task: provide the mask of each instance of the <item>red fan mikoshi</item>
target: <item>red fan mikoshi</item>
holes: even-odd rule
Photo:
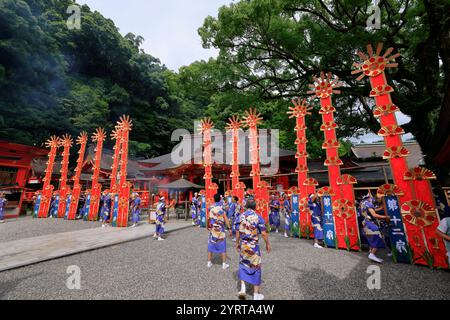
[[[400,110],[393,103],[391,97],[394,88],[387,83],[385,72],[387,68],[397,67],[396,58],[400,57],[399,53],[391,55],[394,49],[389,47],[382,56],[383,44],[379,42],[375,52],[371,44],[367,46],[367,55],[359,50],[358,55],[362,61],[354,64],[357,69],[351,74],[360,74],[356,80],[362,80],[365,76],[369,77],[371,88],[370,96],[375,99],[376,107],[374,111],[374,116],[380,119],[381,128],[378,134],[384,138],[386,148],[383,158],[389,161],[395,183],[403,193],[399,197],[404,223],[409,244],[413,254],[413,263],[444,268],[448,267],[445,245],[442,239],[436,236],[435,232],[439,224],[439,220],[434,207],[434,198],[429,180],[435,178],[432,172],[424,168],[417,168],[409,169],[406,158],[410,153],[403,145],[401,137],[405,131],[398,125],[395,113]]]

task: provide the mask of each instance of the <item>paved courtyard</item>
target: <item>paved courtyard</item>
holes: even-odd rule
[[[165,241],[156,241],[151,238],[147,238],[86,252],[7,271],[0,272],[0,299],[194,299],[237,299],[238,281],[237,277],[238,257],[232,242],[228,241],[229,270],[222,270],[219,259],[215,259],[213,268],[206,269],[206,252],[207,232],[196,228],[189,228],[170,232]],[[263,250],[263,292],[268,299],[450,299],[450,272],[441,270],[433,270],[423,267],[392,263],[385,257],[386,261],[381,267],[381,290],[371,290],[367,289],[367,269],[371,264],[367,259],[367,252],[359,253],[328,249],[319,250],[313,248],[311,241],[295,239],[285,239],[279,234],[271,234],[272,252],[269,256]],[[66,285],[67,267],[75,264],[81,268],[81,290],[69,290]],[[46,221],[49,225],[54,222]]]

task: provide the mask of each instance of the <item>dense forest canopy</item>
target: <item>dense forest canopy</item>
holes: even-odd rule
[[[210,115],[218,128],[223,128],[228,118],[250,107],[257,107],[264,117],[264,127],[280,129],[281,147],[294,149],[294,121],[287,118],[286,112],[292,98],[306,95],[307,85],[321,71],[330,71],[339,76],[345,84],[341,95],[335,97],[340,137],[345,138],[359,133],[379,131],[379,124],[372,115],[373,101],[368,97],[369,85],[367,79],[358,83],[351,73],[358,49],[363,51],[368,43],[384,42],[386,47],[392,46],[403,55],[397,60],[399,67],[388,71],[389,81],[395,86],[394,101],[412,121],[403,128],[415,136],[427,155],[447,85],[450,79],[450,0],[408,0],[390,1],[380,0],[381,24],[379,30],[368,30],[366,22],[370,14],[369,0],[241,0],[220,8],[217,18],[207,17],[198,31],[204,46],[219,48],[220,55],[207,61],[197,61],[174,72],[165,68],[158,59],[147,54],[139,48],[144,38],[130,33],[122,36],[112,21],[82,5],[82,25],[80,30],[69,30],[66,25],[68,7],[74,1],[64,0],[0,0],[0,136],[23,143],[40,144],[51,134],[77,133],[81,130],[92,132],[95,127],[102,126],[109,130],[121,114],[128,113],[134,120],[131,147],[132,155],[149,156],[171,151],[170,134],[175,127],[193,129],[193,120]],[[321,123],[317,110],[308,119],[308,150],[311,157],[323,157]],[[349,153],[349,143],[343,143],[341,154]]]
[[[170,133],[178,127],[192,127],[192,120],[199,117],[198,107],[187,104],[182,105],[182,98],[177,95],[176,85],[171,83],[175,76],[163,66],[158,59],[143,52],[139,47],[142,42],[142,37],[131,34],[122,37],[114,23],[97,12],[93,12],[86,6],[82,6],[82,28],[70,30],[65,23],[69,16],[65,11],[74,1],[64,0],[0,0],[0,137],[27,144],[39,145],[52,134],[60,135],[66,132],[75,135],[82,130],[90,132],[100,126],[110,131],[121,114],[129,114],[134,122],[131,138],[131,153],[138,155],[156,155],[170,150]]]

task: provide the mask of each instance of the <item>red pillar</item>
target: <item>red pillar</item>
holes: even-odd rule
[[[337,77],[333,77],[331,73],[325,74],[321,71],[320,78],[314,77],[314,83],[308,86],[313,89],[307,93],[315,95],[320,100],[321,108],[319,112],[322,116],[322,124],[321,129],[324,133],[325,140],[323,146],[326,151],[327,158],[324,163],[328,168],[329,184],[332,190],[336,191],[336,195],[332,197],[333,203],[333,210],[338,248],[350,250],[351,249],[359,250],[360,246],[359,241],[359,231],[357,227],[357,223],[356,210],[354,201],[348,200],[348,197],[354,200],[354,196],[344,196],[353,191],[348,189],[342,190],[338,180],[341,175],[340,166],[343,164],[338,153],[339,144],[336,133],[337,125],[334,118],[335,107],[332,104],[332,97],[333,93],[339,94],[340,91],[334,89],[340,86]]]
[[[230,118],[226,129],[232,132],[232,164],[231,162],[232,170],[230,176],[232,179],[232,194],[236,196],[238,192],[237,185],[238,187],[240,173],[239,170],[239,130],[242,126],[242,122],[238,116],[234,116]],[[227,187],[229,190],[228,180],[227,182]]]
[[[73,142],[70,135],[64,135],[60,141],[60,144],[63,148],[63,152],[62,154],[63,158],[61,164],[61,175],[60,179],[59,192],[60,198],[58,208],[58,212],[57,214],[58,218],[64,218],[66,210],[66,203],[67,205],[66,199],[70,192],[70,188],[67,184],[68,168],[69,164],[70,148]]]
[[[48,155],[49,158],[45,172],[45,176],[43,179],[44,185],[43,183],[43,188],[41,191],[41,200],[38,212],[38,218],[47,218],[49,208],[51,199],[53,192],[54,187],[50,184],[53,171],[54,164],[56,156],[57,149],[59,146],[59,138],[53,135],[46,143],[46,147],[50,148],[50,151]]]
[[[72,194],[72,198],[70,204],[69,213],[67,217],[68,220],[74,220],[76,216],[78,209],[78,205],[81,192],[80,178],[84,159],[85,153],[88,137],[86,132],[82,132],[77,139],[77,143],[80,147],[78,154],[77,164],[75,170],[75,175],[73,179],[74,181]]]
[[[96,142],[95,154],[93,162],[94,162],[92,180],[90,195],[91,195],[89,212],[88,217],[89,221],[94,221],[98,219],[99,206],[100,202],[101,193],[102,185],[98,181],[100,171],[103,143],[107,137],[103,128],[98,128],[92,137],[92,141]]]
[[[428,179],[432,179],[433,174],[428,170],[420,168],[409,170],[406,158],[410,153],[403,145],[401,137],[405,131],[398,125],[395,113],[400,110],[393,103],[391,97],[394,88],[386,82],[385,68],[397,67],[395,60],[400,54],[391,55],[394,49],[389,47],[382,56],[383,44],[378,43],[375,53],[370,43],[367,47],[368,55],[362,52],[357,52],[362,61],[354,64],[357,70],[352,71],[352,75],[360,73],[357,80],[362,80],[365,76],[369,77],[372,89],[369,96],[375,99],[376,107],[374,111],[374,116],[379,118],[382,127],[378,134],[384,138],[386,148],[383,158],[389,161],[395,184],[401,189],[403,195],[399,197],[404,223],[409,244],[412,250],[414,263],[444,268],[448,267],[445,247],[442,239],[436,236],[435,232],[439,223],[439,218],[436,213],[431,186]]]

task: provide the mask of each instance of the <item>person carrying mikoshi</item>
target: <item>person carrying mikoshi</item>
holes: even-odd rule
[[[160,241],[165,240],[161,237],[164,233],[164,220],[166,212],[166,210],[165,197],[163,196],[159,198],[159,201],[156,208],[156,222],[155,220],[156,225],[156,229],[155,233],[153,237]]]
[[[375,207],[375,200],[370,193],[363,198],[361,209],[361,213],[364,217],[363,226],[363,231],[368,242],[370,247],[369,252],[369,259],[378,263],[382,263],[384,261],[375,255],[379,249],[386,248],[385,242],[383,240],[383,236],[381,232],[379,227],[378,220],[386,220],[388,223],[390,219],[388,215],[383,215],[384,212],[380,212],[380,208]]]
[[[225,224],[228,229],[231,237],[231,232],[230,223],[227,216],[223,206],[220,201],[221,199],[219,194],[215,194],[214,197],[215,204],[209,209],[208,229],[209,233],[208,244],[207,266],[208,268],[212,267],[212,254],[220,254],[222,257],[222,268],[226,270],[229,266],[226,262],[226,241]]]
[[[0,193],[0,223],[4,223],[4,209],[7,203],[7,198],[6,200],[5,195],[4,193]]]
[[[133,193],[132,196],[131,207],[132,217],[132,221],[133,225],[131,226],[132,228],[136,227],[137,223],[139,223],[140,217],[140,212],[141,198],[140,198],[138,193]]]
[[[271,231],[274,227],[277,234],[279,232],[280,222],[280,206],[281,206],[279,201],[275,194],[272,194],[270,203],[269,204],[270,211],[269,216],[269,224],[271,228]]]
[[[314,193],[309,195],[308,202],[309,209],[311,213],[311,222],[314,229],[314,247],[319,249],[323,248],[320,243],[324,238],[322,213],[321,206],[320,202],[316,193]]]
[[[285,221],[284,228],[285,229],[284,236],[284,237],[288,239],[291,228],[291,214],[292,210],[290,201],[287,195],[284,193],[282,196],[282,203],[281,212],[284,216]]]
[[[239,278],[241,282],[241,289],[239,293],[239,299],[246,299],[246,283],[251,283],[254,287],[254,300],[264,300],[264,295],[260,293],[260,289],[262,273],[261,268],[261,254],[259,246],[259,235],[260,233],[266,244],[266,249],[268,254],[270,253],[271,249],[264,219],[259,214],[255,212],[256,207],[256,203],[253,199],[246,202],[246,211],[240,215],[239,219],[236,223],[236,249],[240,255],[239,266]]]
[[[191,214],[192,224],[193,226],[198,225],[199,222],[198,217],[198,206],[199,208],[198,201],[198,193],[196,192],[193,197],[191,201]]]
[[[110,219],[110,215],[111,209],[112,199],[109,190],[104,190],[102,196],[101,195],[102,201],[101,213],[102,223],[102,227],[106,227]]]

